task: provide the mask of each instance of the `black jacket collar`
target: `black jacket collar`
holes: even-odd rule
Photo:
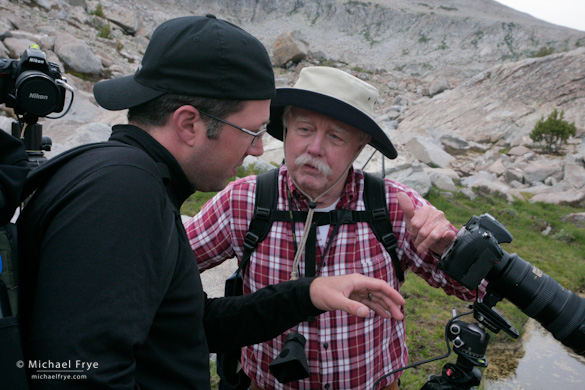
[[[168,195],[178,210],[182,204],[189,196],[195,192],[195,187],[190,182],[179,164],[172,154],[144,130],[132,125],[114,125],[112,131],[109,141],[116,141],[137,147],[144,151],[156,162],[160,169],[166,188]]]

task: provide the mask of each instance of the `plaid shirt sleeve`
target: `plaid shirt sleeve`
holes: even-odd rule
[[[241,258],[242,250],[237,241],[238,238],[243,239],[248,227],[249,222],[253,214],[255,198],[256,176],[250,176],[230,183],[227,187],[206,203],[198,214],[184,224],[189,241],[197,260],[200,270],[203,271],[212,268],[233,257]]]
[[[443,289],[447,294],[456,296],[465,301],[473,301],[477,296],[476,291],[468,289],[449,276],[444,272],[438,268],[440,257],[434,254],[430,251],[423,253],[418,253],[415,249],[406,230],[406,225],[403,212],[398,203],[397,196],[396,196],[399,191],[407,194],[417,209],[426,205],[430,205],[430,203],[415,191],[397,182],[386,179],[386,184],[387,196],[390,200],[388,205],[390,216],[398,242],[397,248],[397,252],[404,269],[411,270],[424,279],[430,286]],[[480,285],[477,292],[481,298],[485,293],[486,281]],[[458,231],[452,225],[452,229],[456,232]]]

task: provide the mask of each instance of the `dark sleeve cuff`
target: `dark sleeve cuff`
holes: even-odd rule
[[[223,352],[235,347],[250,345],[269,340],[273,338],[310,317],[324,313],[313,305],[310,295],[310,285],[314,278],[301,278],[301,279],[268,286],[248,295],[210,299],[206,301],[204,323],[208,345],[211,352]]]

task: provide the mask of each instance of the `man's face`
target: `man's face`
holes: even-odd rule
[[[217,139],[205,139],[202,144],[203,152],[198,156],[205,155],[205,161],[198,160],[192,163],[196,168],[192,180],[198,191],[219,191],[225,187],[229,178],[236,175],[237,167],[242,165],[244,159],[247,155],[260,156],[264,152],[261,137],[252,144],[253,136],[227,124],[222,124],[220,135]],[[243,109],[222,119],[253,132],[258,132],[262,126],[268,123],[270,108],[270,100],[247,101]]]
[[[285,154],[288,170],[302,190],[314,198],[321,194],[333,184],[344,172],[353,161],[363,144],[369,141],[369,138],[356,128],[324,115],[304,109],[293,107],[291,113],[286,131]],[[335,188],[329,192],[337,198],[340,194],[346,179],[342,178]]]

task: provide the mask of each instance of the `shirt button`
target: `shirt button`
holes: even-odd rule
[[[329,344],[328,343],[324,343],[323,346],[326,350],[329,346]]]
[[[330,384],[325,384],[324,388],[327,389],[331,388],[330,387]]]

